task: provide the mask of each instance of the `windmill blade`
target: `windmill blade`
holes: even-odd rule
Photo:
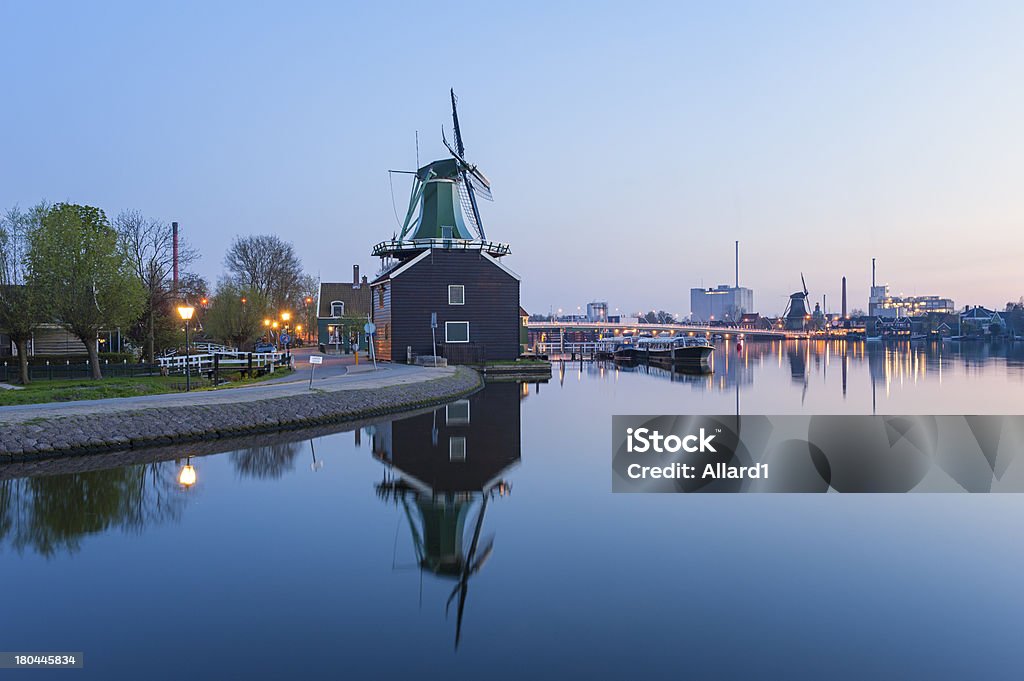
[[[468,183],[477,197],[490,201],[494,201],[489,180],[475,167],[467,170],[466,175],[468,179]]]
[[[483,548],[479,550],[480,555],[469,567],[469,574],[471,575],[476,573],[483,567],[493,552],[493,548],[495,536],[492,532],[484,541]]]
[[[804,275],[801,271],[801,280],[803,288],[805,299],[808,295],[808,291],[804,277]]]
[[[457,98],[452,87],[450,90],[455,141],[459,157],[464,156],[465,150],[461,134],[457,112]]]
[[[468,181],[475,190],[479,192],[488,200],[493,200],[491,193],[491,185],[490,181],[478,167],[469,163],[454,147],[444,138],[443,129],[442,130],[442,140],[444,145],[458,162],[468,177]]]

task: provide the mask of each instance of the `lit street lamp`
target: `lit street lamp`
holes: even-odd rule
[[[284,311],[279,314],[282,321],[282,326],[285,332],[285,342],[283,343],[285,347],[285,355],[286,361],[290,360],[290,354],[291,336],[287,333],[289,328],[289,324],[291,317],[291,312]]]
[[[189,335],[189,323],[192,318],[194,312],[194,308],[190,306],[184,305],[176,308],[180,317],[185,323],[186,365],[186,392],[190,391],[190,358]]]

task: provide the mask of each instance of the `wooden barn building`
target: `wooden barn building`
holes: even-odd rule
[[[490,184],[482,172],[465,161],[453,95],[453,117],[455,121],[455,147],[448,146],[453,158],[434,161],[415,171],[412,192],[402,231],[393,239],[377,244],[371,252],[382,260],[382,271],[371,283],[371,307],[376,330],[374,341],[378,359],[405,363],[410,357],[432,355],[435,351],[452,363],[476,363],[493,360],[513,360],[520,354],[520,278],[500,261],[511,252],[507,244],[486,240],[477,201],[490,198]]]

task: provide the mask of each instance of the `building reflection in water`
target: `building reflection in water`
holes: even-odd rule
[[[459,644],[470,579],[482,568],[494,549],[494,535],[483,533],[488,505],[510,493],[511,486],[504,476],[521,458],[520,401],[530,393],[518,383],[491,383],[481,392],[427,413],[371,427],[373,455],[387,466],[384,478],[376,487],[379,497],[401,507],[408,524],[420,574],[427,573],[455,582],[445,605],[446,615],[454,607],[456,615],[455,647]]]
[[[811,404],[808,386],[823,384],[831,391],[833,385],[841,400],[846,401],[848,393],[868,389],[873,412],[898,387],[927,380],[941,385],[951,372],[961,375],[986,372],[994,364],[1004,363],[1011,376],[1024,376],[1024,343],[1016,342],[997,343],[934,341],[868,342],[846,339],[771,341],[746,341],[738,345],[734,340],[716,340],[713,374],[689,375],[641,365],[623,365],[609,360],[559,363],[557,369],[560,381],[581,371],[592,378],[614,381],[621,375],[638,373],[689,386],[696,391],[723,392],[754,387],[755,382],[772,383],[777,375],[788,376],[788,383],[801,390],[801,404]],[[763,371],[770,364],[780,373]],[[867,384],[861,383],[860,378],[866,374]]]

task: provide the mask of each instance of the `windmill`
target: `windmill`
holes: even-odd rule
[[[407,211],[400,232],[390,240],[376,245],[371,253],[375,256],[405,260],[415,256],[425,248],[438,246],[440,242],[466,250],[479,250],[497,258],[509,254],[508,244],[487,242],[479,207],[479,199],[493,200],[490,181],[478,167],[466,160],[464,143],[457,108],[457,98],[451,89],[452,118],[454,129],[454,143],[449,142],[442,125],[442,140],[452,157],[433,161],[413,171],[389,171],[389,173],[407,173],[414,176]]]
[[[791,294],[789,300],[784,316],[785,320],[785,328],[788,330],[803,330],[809,313],[807,302],[809,294],[804,277],[803,273],[801,273],[802,290]]]

